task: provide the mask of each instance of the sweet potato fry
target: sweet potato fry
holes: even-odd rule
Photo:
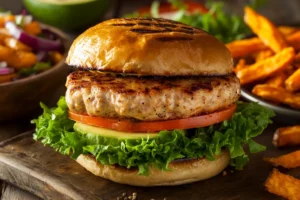
[[[273,169],[264,185],[267,191],[290,200],[299,200],[300,198],[300,180],[288,175],[284,174],[280,172],[276,169]]]
[[[262,43],[262,42],[259,38],[255,37],[254,38],[238,40],[234,41],[230,43],[226,44],[227,47],[230,51],[233,58],[237,58],[247,56],[248,54],[263,50],[268,48]]]
[[[285,36],[285,37],[290,35],[298,31],[299,31],[300,28],[299,27],[283,26],[278,26],[277,28],[280,33],[284,36]]]
[[[287,37],[287,41],[289,45],[290,46],[294,47],[296,51],[297,50],[300,50],[300,31],[298,31],[292,34]]]
[[[278,26],[277,28],[280,33],[284,36],[285,36],[285,37],[290,35],[300,30],[300,27],[290,26]]]
[[[11,80],[17,76],[15,73],[11,73],[13,74],[4,75],[0,75],[0,83],[10,82]]]
[[[270,57],[274,55],[273,51],[269,49],[265,50],[263,50],[258,52],[255,58],[255,62],[257,62],[265,60],[265,59]]]
[[[274,134],[273,141],[274,146],[278,147],[291,146],[300,145],[300,125],[296,126],[292,126],[288,127],[278,128]]]
[[[39,24],[37,21],[33,21],[33,22],[26,24],[24,27],[25,32],[26,32],[32,35],[37,35],[41,33],[42,32]]]
[[[253,88],[252,93],[264,99],[276,102],[280,102],[280,103],[288,105],[294,108],[300,109],[300,94],[294,94],[287,91],[284,88],[276,87],[264,84],[259,84],[261,85],[257,85]]]
[[[265,45],[269,47],[275,52],[279,52],[288,46],[288,45],[286,41],[282,35],[271,21],[263,16],[257,13],[252,9],[249,7],[245,7],[245,11],[244,20],[245,22],[258,37],[262,40]]]
[[[3,45],[4,45],[4,43],[5,39],[9,37],[10,36],[8,36],[4,34],[1,34],[0,32],[0,44]]]
[[[17,51],[16,51],[8,47],[0,45],[0,59],[1,61],[5,61],[9,64],[8,65],[17,69],[24,68],[32,67],[37,61],[36,55],[31,52]]]
[[[286,80],[288,76],[286,72],[282,71],[279,72],[270,77],[266,82],[267,85],[278,87],[284,87],[285,81]]]
[[[287,90],[291,92],[295,92],[300,90],[300,69],[298,69],[290,76],[289,76],[285,82],[285,86]]]
[[[263,61],[258,62],[248,67],[241,70],[237,73],[237,76],[240,80],[241,85],[243,85],[254,82],[255,81],[263,79],[276,73],[282,70],[288,66],[293,60],[295,55],[294,49],[290,47],[286,48],[280,52],[273,56],[268,58]]]
[[[234,69],[235,73],[236,73],[241,70],[247,67],[246,62],[246,60],[244,59],[240,59],[237,64],[235,68]]]
[[[5,22],[10,21],[14,21],[15,20],[15,16],[11,14],[6,15],[0,16],[0,27],[4,27],[5,23]]]
[[[275,166],[282,166],[282,167],[290,169],[291,168],[295,168],[300,167],[300,150],[299,150],[291,153],[274,158],[264,158],[264,160],[274,165]]]
[[[7,36],[11,36],[11,35],[6,28],[1,28],[0,26],[0,34],[7,35]]]
[[[54,52],[49,52],[49,55],[52,62],[56,64],[62,60],[63,59],[63,55],[60,53],[56,51],[52,51]]]
[[[5,46],[6,46],[17,51],[31,51],[31,48],[30,47],[26,45],[14,38],[10,37],[6,37],[4,40],[4,42]]]

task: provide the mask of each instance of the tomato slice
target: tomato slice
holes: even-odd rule
[[[71,111],[69,111],[69,118],[76,121],[90,125],[119,131],[128,132],[157,132],[163,130],[186,129],[204,127],[221,122],[228,119],[232,116],[236,109],[236,104],[235,104],[224,110],[205,115],[198,116],[184,119],[179,119],[160,121],[142,121],[134,122],[130,120],[126,119],[118,119],[99,117],[93,117],[91,116],[78,114]]]
[[[186,11],[189,13],[198,12],[202,13],[206,13],[209,11],[203,4],[195,2],[185,2],[186,7]],[[178,10],[179,9],[174,8],[170,3],[161,3],[159,9],[159,13],[161,14],[174,12]],[[151,7],[146,7],[139,9],[138,12],[141,16],[145,14],[149,14],[150,12]]]

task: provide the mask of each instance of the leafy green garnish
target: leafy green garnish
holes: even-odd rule
[[[244,22],[242,18],[236,15],[232,14],[226,14],[223,10],[224,4],[221,2],[208,2],[209,12],[204,14],[198,13],[187,14],[186,12],[178,11],[178,12],[182,13],[180,17],[176,16],[175,20],[195,27],[204,29],[204,30],[213,35],[225,43],[232,42],[230,41],[241,39],[246,37],[252,32],[249,28]]]
[[[225,43],[228,43],[232,41],[241,39],[246,37],[250,35],[251,31],[249,27],[243,21],[242,17],[232,14],[225,13],[224,8],[224,3],[222,2],[209,1],[206,6],[209,10],[208,13],[201,13],[197,12],[189,13],[186,12],[187,7],[182,1],[178,0],[169,0],[172,6],[178,9],[178,10],[171,19],[177,21],[202,29],[213,35]],[[149,15],[145,15],[142,17],[159,17],[159,8],[160,4],[158,1],[154,1],[152,4]],[[260,7],[265,4],[267,0],[251,0],[250,6],[256,9],[256,8]],[[137,17],[139,16],[138,12],[126,15],[126,17]]]
[[[49,62],[40,62],[36,63],[33,67],[29,68],[22,68],[18,73],[23,76],[27,76],[38,73],[42,71],[44,71],[50,68],[51,68],[51,63]]]
[[[68,118],[68,109],[64,97],[61,97],[56,108],[49,108],[41,103],[44,112],[39,118],[32,121],[36,126],[35,140],[40,140],[43,144],[48,145],[63,154],[68,155],[75,159],[81,154],[91,153],[96,159],[103,164],[110,165],[117,164],[128,168],[135,167],[139,168],[139,174],[148,175],[149,166],[154,166],[163,170],[168,170],[168,164],[175,159],[186,158],[205,158],[209,160],[214,160],[214,156],[220,154],[222,149],[229,149],[231,160],[231,165],[238,169],[242,169],[248,159],[243,147],[249,146],[250,152],[254,153],[265,150],[265,147],[255,142],[253,138],[262,133],[269,123],[271,123],[270,117],[274,116],[273,112],[255,103],[245,103],[239,102],[235,113],[230,120],[227,120],[219,124],[203,128],[187,130],[160,131],[156,138],[138,139],[125,139],[111,138],[85,133],[76,132],[73,128],[74,122]]]

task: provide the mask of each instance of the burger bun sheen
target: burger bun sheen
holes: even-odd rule
[[[140,75],[173,76],[184,76],[195,75],[214,76],[225,75],[233,72],[233,61],[230,52],[222,42],[202,30],[174,21],[163,19],[130,18],[108,20],[88,29],[75,40],[70,49],[66,62],[68,65],[83,69],[106,71],[118,73],[127,73]]]

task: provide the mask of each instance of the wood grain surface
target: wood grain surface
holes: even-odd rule
[[[138,199],[173,200],[190,199],[204,199],[211,200],[226,199],[230,200],[237,199],[258,199],[280,199],[275,196],[266,192],[264,189],[263,184],[272,168],[268,163],[263,162],[262,158],[266,156],[274,156],[283,154],[295,150],[290,148],[279,150],[272,146],[271,142],[274,130],[277,126],[274,124],[265,131],[264,134],[258,137],[257,141],[268,146],[267,151],[257,154],[251,155],[249,165],[242,171],[237,171],[231,172],[230,168],[226,169],[227,175],[220,175],[205,181],[180,186],[166,187],[156,187],[150,188],[136,187],[118,184],[93,175],[80,166],[73,160],[66,156],[61,155],[52,149],[32,140],[31,133],[21,135],[20,139],[16,138],[10,140],[9,142],[3,143],[0,149],[0,179],[32,193],[44,199],[116,199],[124,193],[131,194],[136,191]],[[279,169],[300,179],[300,169],[289,170]]]

